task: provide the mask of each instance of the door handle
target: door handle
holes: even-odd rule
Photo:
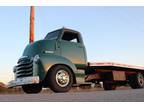
[[[58,42],[56,42],[56,49],[60,49],[60,43]]]

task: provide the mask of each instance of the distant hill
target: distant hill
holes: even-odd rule
[[[3,88],[7,88],[7,87],[4,83],[0,82],[0,89]]]
[[[4,83],[0,82],[0,93],[4,93],[7,92],[7,87]]]
[[[0,82],[0,94],[14,94],[23,93],[22,88],[20,86],[12,88],[9,89],[6,84],[5,84],[2,82]]]
[[[0,92],[3,91],[4,91],[8,88],[7,87],[4,83],[0,82]]]

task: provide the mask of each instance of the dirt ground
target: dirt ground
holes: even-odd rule
[[[69,93],[80,92],[87,92],[100,91],[104,91],[104,89],[99,85],[97,85],[94,87],[87,85],[89,86],[85,85],[87,86],[73,87],[72,88],[69,92]],[[4,88],[0,89],[0,94],[25,94],[20,86],[18,87],[17,87],[10,89]],[[49,93],[47,94],[55,93],[53,91],[48,88],[42,88],[44,89],[40,92],[43,93]],[[121,87],[117,87],[116,90],[125,90],[132,89],[130,87],[126,86],[119,86]]]

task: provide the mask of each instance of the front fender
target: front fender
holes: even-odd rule
[[[58,64],[62,64],[66,65],[70,67],[75,74],[77,71],[76,67],[75,66],[71,61],[64,57],[52,54],[48,53],[49,54],[43,54],[39,55],[40,57],[40,64],[43,66],[41,66],[43,69],[45,71],[38,74],[44,74],[42,75],[38,75],[41,76],[42,81],[45,77],[45,76],[50,68],[55,65]]]

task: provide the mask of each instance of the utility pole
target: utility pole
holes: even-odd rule
[[[35,15],[35,11],[34,6],[31,6],[30,9],[30,28],[29,39],[29,43],[33,43],[34,41],[34,25]]]

